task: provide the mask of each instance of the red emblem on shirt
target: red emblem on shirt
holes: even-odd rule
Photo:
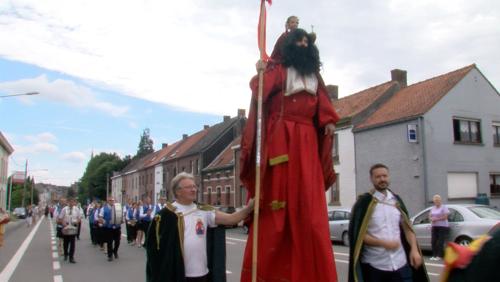
[[[195,230],[197,235],[204,235],[204,231],[205,232],[203,223],[201,219],[197,219],[197,224],[196,222]]]

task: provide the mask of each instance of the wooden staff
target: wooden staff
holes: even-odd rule
[[[255,198],[253,224],[252,268],[252,282],[256,282],[257,280],[258,245],[260,197],[260,187],[261,181],[260,177],[261,169],[261,145],[262,137],[261,139],[262,125],[262,108],[263,86],[263,73],[264,75],[263,59],[266,57],[265,52],[265,23],[266,19],[265,14],[265,1],[262,0],[261,3],[259,28],[260,26],[259,39],[260,60],[258,64],[258,76],[259,82],[258,89],[257,112],[257,121],[256,144],[256,159],[255,186]]]

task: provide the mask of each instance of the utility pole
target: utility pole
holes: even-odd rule
[[[11,175],[10,178],[9,193],[8,192],[9,197],[8,206],[7,210],[10,215],[11,206],[12,192],[12,181],[13,175]]]
[[[31,183],[31,196],[30,205],[33,205],[33,196],[34,182],[34,178],[33,176]]]
[[[27,176],[28,164],[28,160],[26,159],[25,169],[24,182],[23,192],[22,201],[22,207],[25,207],[25,202],[26,188]]]

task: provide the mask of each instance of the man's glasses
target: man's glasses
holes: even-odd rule
[[[179,187],[182,189],[197,189],[197,185],[193,184],[191,185],[190,185]]]

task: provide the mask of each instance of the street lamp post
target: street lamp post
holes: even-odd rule
[[[1,95],[0,98],[5,98],[17,96],[24,96],[37,95],[41,93],[37,92],[26,92],[28,93],[13,94],[5,95]]]

